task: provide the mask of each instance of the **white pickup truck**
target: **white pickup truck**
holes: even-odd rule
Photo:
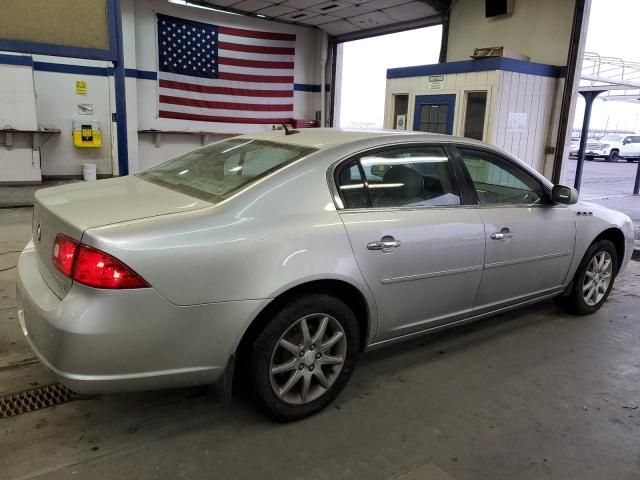
[[[633,162],[635,159],[640,158],[640,135],[608,134],[596,141],[592,140],[587,141],[586,150],[586,159],[591,160],[598,158],[602,158],[610,162],[616,162],[621,158],[625,159],[629,162]]]

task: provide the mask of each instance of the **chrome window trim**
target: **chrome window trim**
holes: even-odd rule
[[[394,207],[372,207],[350,208],[345,207],[335,181],[335,176],[336,170],[344,164],[349,162],[359,157],[364,153],[387,148],[418,147],[422,146],[429,147],[442,147],[443,149],[448,145],[455,145],[455,140],[451,140],[438,142],[421,140],[411,141],[396,142],[369,147],[364,148],[343,157],[331,164],[327,170],[326,177],[327,181],[336,209],[340,212],[384,211],[393,210],[416,210],[440,208],[457,208],[465,206],[463,205],[421,206],[412,207],[408,206]],[[445,151],[449,162],[451,162],[449,154]]]

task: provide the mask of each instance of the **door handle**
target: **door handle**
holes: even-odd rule
[[[514,234],[509,230],[511,229],[504,227],[506,228],[502,228],[500,232],[491,233],[490,238],[496,240],[501,240],[505,241],[513,237]]]
[[[401,246],[401,241],[397,240],[391,236],[384,236],[381,240],[367,243],[367,250],[377,250],[388,251],[395,248]]]

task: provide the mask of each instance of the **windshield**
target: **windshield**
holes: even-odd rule
[[[182,193],[214,203],[227,198],[237,191],[276,170],[315,151],[315,149],[267,141],[236,138],[217,143],[191,152],[137,174],[139,178]]]
[[[598,141],[606,141],[619,142],[622,140],[622,136],[620,135],[607,135],[603,137]]]

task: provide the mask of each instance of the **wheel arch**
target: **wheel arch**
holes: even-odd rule
[[[241,365],[247,360],[249,352],[254,341],[275,313],[291,299],[301,295],[312,293],[322,293],[331,295],[342,300],[354,311],[360,330],[360,351],[364,350],[367,344],[372,324],[371,320],[372,312],[365,296],[356,286],[343,280],[333,279],[310,280],[294,286],[277,295],[258,313],[245,331],[235,351],[235,355]]]
[[[625,249],[625,238],[623,232],[619,228],[615,227],[611,227],[601,232],[593,241],[592,244],[600,240],[608,240],[612,242],[616,250],[617,258],[617,267],[616,271],[619,271],[622,265],[624,259]]]

